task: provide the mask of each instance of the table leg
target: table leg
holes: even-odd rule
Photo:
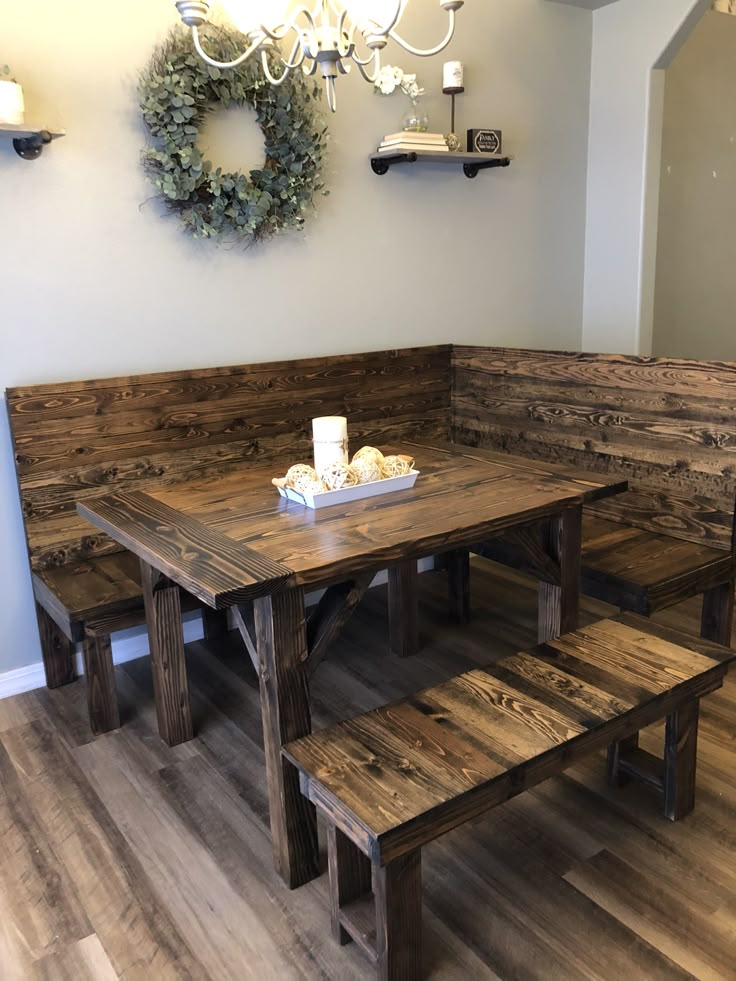
[[[141,559],[141,574],[151,657],[155,701],[160,736],[168,745],[173,746],[193,738],[193,727],[190,709],[181,618],[179,588]]]
[[[402,562],[388,569],[389,624],[390,647],[392,652],[400,657],[412,656],[418,653],[419,647],[418,612],[418,571],[416,559]]]
[[[538,597],[538,641],[543,643],[576,629],[578,625],[580,589],[582,526],[582,506],[567,509],[549,521],[544,532],[544,547],[550,557],[560,566],[560,586],[540,581]]]
[[[276,869],[289,887],[293,889],[319,875],[316,816],[314,806],[300,793],[298,771],[281,756],[281,747],[286,743],[309,734],[311,730],[307,667],[308,652],[303,594],[301,589],[290,589],[255,600],[255,622],[259,663],[262,716],[273,850]]]

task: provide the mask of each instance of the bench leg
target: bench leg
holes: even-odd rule
[[[75,664],[75,645],[62,631],[41,605],[37,603],[36,609],[40,641],[47,687],[53,689],[74,681],[76,677]]]
[[[376,915],[377,976],[380,981],[418,981],[422,976],[421,916],[422,912],[421,879],[421,850],[417,849],[397,859],[384,867],[373,866],[373,891],[375,899]]]
[[[327,830],[328,860],[332,933],[335,940],[341,945],[349,943],[352,938],[340,922],[340,912],[343,907],[371,891],[371,862],[339,829],[329,823]]]
[[[665,816],[672,821],[677,821],[693,811],[695,798],[697,744],[699,709],[699,701],[695,699],[685,704],[676,712],[666,718],[664,764],[664,784]]]
[[[121,727],[113,663],[110,634],[94,635],[86,632],[83,644],[83,650],[87,691],[87,700],[90,726],[95,736]]]
[[[164,578],[145,561],[141,560],[141,575],[150,648],[156,710],[160,736],[170,747],[194,738],[189,698],[181,618],[181,610],[179,588]]]
[[[621,787],[630,781],[631,776],[621,771],[621,763],[629,754],[639,748],[639,734],[636,733],[610,745],[608,749],[607,768],[608,784],[615,787]]]
[[[419,650],[418,615],[418,572],[416,560],[410,560],[390,568],[388,572],[389,619],[390,648],[393,653],[400,657],[414,656]]]
[[[701,637],[726,646],[731,646],[731,640],[734,606],[734,583],[729,581],[706,591],[703,596],[703,601],[701,623]]]
[[[451,621],[460,624],[469,622],[470,618],[470,552],[466,549],[456,549],[444,554],[445,567],[447,571],[448,583],[449,616]]]
[[[565,509],[560,516],[549,521],[543,533],[543,543],[546,552],[560,569],[560,585],[540,581],[538,591],[538,639],[541,644],[577,629],[578,624],[581,568],[582,506]]]

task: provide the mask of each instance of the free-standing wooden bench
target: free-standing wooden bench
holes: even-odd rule
[[[586,506],[583,525],[582,592],[645,617],[694,595],[703,594],[702,635],[719,643],[730,644],[733,613],[735,567],[734,504],[736,481],[736,363],[692,361],[610,355],[457,346],[453,348],[453,438],[456,442],[629,479],[629,492]],[[519,539],[481,543],[478,552],[518,567],[534,569],[533,547]]]
[[[120,725],[109,636],[115,631],[145,623],[139,561],[77,514],[76,504],[102,495],[184,483],[196,476],[228,476],[256,461],[308,459],[311,455],[311,418],[327,413],[349,416],[351,440],[377,444],[399,443],[406,438],[447,439],[449,435],[449,345],[419,348],[11,388],[6,396],[47,684],[53,688],[75,680],[75,643],[83,643],[90,721],[95,733]],[[222,617],[205,612],[205,627],[210,633],[223,629]]]
[[[565,769],[584,756],[608,746],[608,771],[611,782],[638,777],[661,792],[666,817],[674,821],[686,816],[694,806],[699,698],[719,688],[736,654],[725,648],[625,614],[597,623],[482,670],[474,670],[397,703],[373,711],[287,745],[283,753],[300,771],[302,792],[314,803],[327,825],[333,936],[342,944],[354,939],[377,966],[377,976],[384,981],[412,981],[421,977],[421,848],[435,839]],[[664,759],[655,759],[638,748],[638,730],[666,718]]]

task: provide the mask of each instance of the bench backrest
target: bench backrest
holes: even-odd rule
[[[579,468],[628,477],[633,493],[595,505],[597,513],[688,540],[731,549],[736,478],[736,363],[697,361],[483,347],[456,346],[453,350],[453,438],[460,443],[509,451]]]
[[[118,546],[77,515],[76,501],[121,489],[142,490],[151,485],[184,481],[198,475],[230,472],[250,461],[278,460],[281,466],[311,456],[311,419],[316,416],[337,414],[349,416],[352,449],[365,442],[383,445],[407,438],[448,439],[450,412],[450,347],[446,345],[397,350],[13,388],[6,393],[25,527],[32,568],[44,568],[119,550]]]

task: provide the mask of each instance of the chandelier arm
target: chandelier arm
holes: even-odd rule
[[[390,31],[389,36],[409,53],[416,56],[427,57],[435,55],[439,53],[446,48],[452,39],[455,29],[455,10],[449,12],[449,26],[447,34],[443,41],[438,45],[432,49],[424,50],[418,49],[411,45],[402,38],[394,31]]]
[[[278,25],[272,29],[262,26],[258,29],[268,38],[275,41],[280,41],[284,39],[289,32],[293,30],[298,36],[301,30],[297,25],[298,18],[303,15],[307,21],[309,31],[315,32],[316,27],[316,23],[311,12],[307,6],[303,5],[294,10],[290,16],[288,22]]]
[[[292,68],[285,64],[281,75],[275,77],[271,72],[268,63],[268,56],[266,50],[261,50],[261,61],[264,74],[271,85],[278,86],[284,82],[290,73],[291,69]]]
[[[261,32],[252,34],[253,41],[243,54],[237,58],[229,62],[220,62],[208,55],[202,46],[197,25],[191,27],[194,45],[197,52],[204,61],[214,67],[222,69],[231,69],[239,66],[244,62],[255,52],[265,39],[265,35]]]
[[[301,40],[298,35],[287,60],[282,57],[281,62],[286,70],[291,70],[299,67],[305,61],[305,54],[302,47],[301,52],[297,58],[297,55],[301,47]]]
[[[356,63],[362,77],[371,84],[375,84],[381,70],[380,57],[380,50],[375,50],[371,59],[365,62],[358,59],[353,56],[353,59]],[[374,69],[373,73],[367,72],[365,66],[372,60],[374,63]]]

